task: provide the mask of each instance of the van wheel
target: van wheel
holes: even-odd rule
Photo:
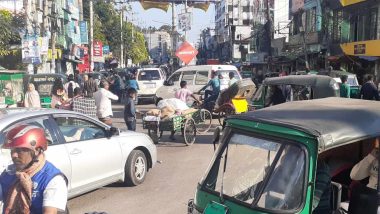
[[[147,162],[145,154],[140,150],[133,150],[130,154],[127,160],[125,167],[125,178],[124,183],[128,186],[136,186],[144,182],[147,172]]]

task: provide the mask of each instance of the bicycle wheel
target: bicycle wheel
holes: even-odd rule
[[[184,140],[186,145],[188,146],[192,145],[195,142],[196,136],[197,131],[196,133],[195,121],[191,118],[190,118],[185,121],[183,133]]]
[[[195,121],[196,123],[196,129],[197,133],[202,134],[203,134],[209,131],[210,128],[212,123],[212,117],[211,113],[207,110],[206,109],[202,109],[199,111],[199,115],[197,115],[197,121]]]

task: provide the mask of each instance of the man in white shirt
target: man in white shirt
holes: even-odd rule
[[[112,126],[112,121],[111,117],[113,116],[112,105],[111,100],[118,100],[119,98],[118,96],[109,91],[109,84],[106,80],[102,80],[100,84],[100,89],[96,92],[94,94],[95,104],[97,108],[97,115],[98,119],[108,125]]]
[[[6,142],[1,148],[10,150],[13,163],[0,176],[0,207],[2,213],[32,213],[55,214],[59,211],[65,211],[67,200],[67,184],[66,179],[62,172],[45,159],[44,151],[47,151],[47,140],[45,136],[45,131],[40,127],[28,125],[18,125],[6,133]]]

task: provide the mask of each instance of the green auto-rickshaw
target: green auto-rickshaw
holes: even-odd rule
[[[15,70],[11,70],[1,69],[0,72],[0,106],[1,108],[12,107],[17,107],[17,104],[21,104],[23,100],[24,96],[23,85],[23,79],[25,72],[23,71]]]
[[[26,75],[24,78],[25,89],[29,88],[27,87],[29,83],[33,83],[40,96],[41,103],[41,107],[44,108],[51,108],[51,104],[52,90],[54,82],[57,78],[61,79],[63,84],[67,83],[67,79],[66,75],[57,73],[39,73],[41,74],[36,74]]]
[[[339,87],[338,83],[331,77],[327,76],[319,75],[291,75],[287,76],[266,78],[258,89],[253,97],[252,102],[252,107],[255,109],[259,109],[267,107],[272,104],[274,92],[277,88],[282,91],[283,98],[286,102],[291,101],[307,100],[324,98],[329,97],[335,97],[340,96]]]
[[[194,199],[189,201],[188,213],[221,214],[301,213],[311,214],[314,206],[319,202],[312,202],[317,191],[316,183],[320,184],[321,177],[317,167],[328,166],[325,171],[330,176],[331,182],[324,182],[323,190],[328,191],[326,195],[328,205],[333,213],[346,213],[349,208],[351,213],[375,214],[379,204],[377,197],[379,190],[366,187],[366,179],[355,181],[351,179],[353,168],[373,151],[373,142],[380,137],[380,102],[340,98],[325,98],[314,100],[289,102],[240,115],[233,116],[227,119],[222,136],[219,142],[219,132],[216,132],[214,141],[219,143],[206,174],[198,184]],[[374,156],[373,167],[377,168],[379,157],[379,151]],[[375,176],[379,174],[377,170]]]

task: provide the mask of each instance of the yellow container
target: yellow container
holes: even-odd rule
[[[247,98],[234,98],[233,97],[232,102],[235,108],[235,112],[238,113],[243,113],[248,111],[248,103],[246,99]]]

